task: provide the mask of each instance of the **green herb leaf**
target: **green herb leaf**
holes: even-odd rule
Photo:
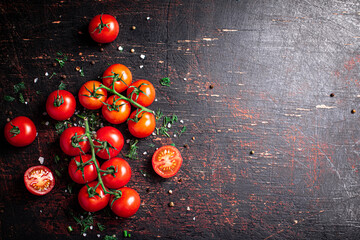
[[[19,100],[21,103],[25,103],[25,101],[22,93],[19,93]]]
[[[91,225],[92,227],[94,223],[93,220],[93,216],[86,213],[83,214],[88,216],[81,218],[83,217],[77,217],[72,213],[71,213],[74,219],[79,226],[80,224],[81,230],[81,234],[85,233],[90,227]]]
[[[55,172],[55,174],[59,177],[63,176],[62,175],[61,172],[56,169]]]
[[[72,122],[68,121],[64,120],[66,121],[60,121],[55,124],[55,127],[57,134],[61,135],[60,134],[66,129],[67,129],[69,124],[72,124],[70,123]]]
[[[165,77],[165,78],[160,79],[160,84],[164,86],[170,86],[170,84],[171,82],[169,77]]]
[[[105,226],[99,223],[97,223],[97,226],[100,231],[103,231],[107,228]]]
[[[82,67],[79,72],[80,72],[80,76],[84,77],[84,75],[85,77],[84,72]]]
[[[57,52],[57,55],[61,57],[62,58],[55,58],[55,59],[59,64],[61,68],[63,67],[65,63],[68,59],[67,55],[66,55],[61,52]]]
[[[114,234],[113,236],[106,235],[103,240],[117,240],[117,238]]]
[[[14,91],[15,93],[19,93],[21,91],[26,89],[25,84],[24,82],[20,82],[20,83],[14,85]]]
[[[187,129],[186,125],[185,127],[184,125],[183,127],[178,134],[179,138],[182,134],[183,133],[187,130]]]
[[[14,97],[7,95],[5,95],[4,98],[5,101],[10,102],[12,102],[16,99]]]
[[[58,87],[59,90],[65,90],[66,88],[66,84],[62,82],[61,82]]]
[[[54,72],[53,72],[51,76],[48,78],[50,79],[55,75],[57,74]]]
[[[134,139],[131,143],[130,141],[130,148],[128,154],[124,155],[127,157],[130,159],[131,159],[135,160],[137,156],[137,154],[138,146],[136,146],[138,142],[137,138],[135,141]]]

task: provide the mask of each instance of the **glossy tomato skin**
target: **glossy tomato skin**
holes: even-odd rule
[[[113,194],[110,200],[110,207],[113,212],[118,216],[120,217],[127,218],[133,216],[138,210],[140,206],[141,200],[139,194],[133,189],[128,187],[125,187],[118,189],[122,192],[122,196],[118,199],[114,201],[114,196]]]
[[[164,146],[163,146],[154,152],[152,159],[152,165],[155,172],[160,176],[164,178],[169,178],[175,175],[179,170],[182,164],[183,160],[180,152],[176,147],[170,145]]]
[[[65,120],[69,118],[74,114],[76,107],[76,101],[74,96],[69,92],[65,90],[56,90],[49,95],[46,102],[46,110],[49,116],[54,119],[60,121],[61,121]]]
[[[24,175],[24,181],[25,185],[29,192],[35,195],[41,196],[46,194],[48,193],[54,188],[55,184],[55,179],[50,169],[42,165],[37,165],[39,166],[34,166],[27,169]]]
[[[78,96],[80,104],[84,107],[91,110],[95,110],[100,108],[103,106],[103,102],[105,102],[107,98],[107,92],[104,88],[98,89],[99,88],[101,84],[99,81],[96,81],[92,80],[94,81],[89,81],[83,84],[79,91]]]
[[[91,37],[95,42],[102,43],[109,43],[114,41],[118,35],[119,31],[119,25],[117,21],[113,16],[106,14],[101,14],[96,16],[90,21],[88,29],[89,33]],[[99,25],[103,24],[103,27],[99,26]],[[100,30],[99,27],[103,29]]]
[[[4,130],[4,134],[7,141],[12,145],[18,147],[22,147],[26,146],[30,144],[35,140],[36,136],[36,127],[32,120],[27,117],[24,116],[20,116],[15,118],[6,124]]]
[[[115,174],[114,172],[114,176],[111,174],[105,174],[105,172],[102,176],[102,179],[104,183],[105,186],[111,189],[117,189],[126,185],[129,181],[131,177],[131,170],[130,166],[127,161],[121,158],[117,157],[109,159],[103,163],[100,168],[103,170],[112,169],[116,170]]]
[[[107,121],[113,124],[119,124],[125,122],[128,118],[130,114],[131,110],[131,106],[129,102],[125,100],[121,99],[119,99],[120,97],[113,95],[107,99],[106,104],[103,105],[102,110],[102,114]],[[112,107],[113,103],[116,107]]]
[[[142,79],[137,81],[130,85],[126,92],[128,97],[129,98],[143,106],[146,107],[152,104],[155,99],[156,93],[155,94],[155,89],[152,83],[147,80]],[[137,94],[135,93],[140,90],[142,91]]]
[[[102,79],[104,85],[110,88],[112,88],[112,83],[115,82],[114,85],[115,90],[119,93],[120,93],[124,91],[128,88],[132,81],[132,75],[130,70],[125,65],[119,64],[113,64],[107,68],[103,74]]]
[[[81,188],[78,195],[78,201],[81,207],[86,211],[91,212],[95,212],[100,210],[106,207],[109,202],[110,198],[110,194],[105,194],[103,190],[101,185],[99,185],[96,189],[96,193],[100,194],[92,197],[89,197],[88,190],[88,186],[90,187],[94,187],[96,186],[98,182],[96,181],[92,181],[94,182],[89,183]]]
[[[85,128],[81,127],[70,127],[66,129],[65,129],[61,135],[60,138],[60,147],[64,153],[70,156],[76,156],[88,152],[90,148],[90,145],[85,136],[82,138],[78,138],[82,135],[85,134]],[[72,146],[72,141],[73,137],[75,140],[75,134],[77,134],[77,137],[80,142],[78,142],[79,147],[83,150],[82,151],[78,148]]]
[[[154,132],[156,126],[156,122],[154,114],[147,112],[141,112],[138,116],[139,120],[136,123],[133,119],[134,119],[137,113],[137,109],[135,111],[131,113],[128,123],[128,128],[131,134],[136,137],[139,138],[144,138],[148,136],[153,132]]]
[[[106,126],[99,129],[96,133],[96,138],[94,141],[94,145],[95,145],[99,146],[101,141],[109,143],[113,148],[109,148],[110,157],[106,149],[103,149],[97,152],[96,153],[97,156],[104,159],[109,159],[119,154],[119,153],[122,149],[124,144],[124,140],[123,136],[119,130],[115,128],[110,126]]]
[[[92,157],[89,153],[85,155],[80,155],[72,158],[69,164],[68,168],[68,172],[71,179],[75,182],[79,184],[83,184],[91,182],[97,179],[98,176],[95,164],[93,163],[87,165],[83,167],[84,175],[82,172],[77,166],[76,162],[80,163],[81,162],[85,162],[89,161]],[[98,167],[100,163],[96,160]]]

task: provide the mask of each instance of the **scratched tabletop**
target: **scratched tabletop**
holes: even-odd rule
[[[1,136],[0,173],[0,239],[103,239],[109,235],[123,240],[125,230],[135,239],[356,239],[360,233],[360,141],[359,115],[360,110],[360,2],[356,0],[341,1],[335,0],[177,0],[71,1],[67,0],[31,1],[0,1],[0,28],[0,101],[1,127],[16,116],[27,116],[35,122],[38,134],[35,141],[27,147],[17,148],[10,145]],[[77,194],[81,186],[74,185],[67,173],[68,157],[61,152],[55,126],[57,122],[46,115],[45,104],[48,95],[62,85],[76,96],[82,84],[90,80],[99,80],[106,68],[113,63],[121,63],[129,67],[135,79],[148,79],[156,87],[156,100],[150,107],[154,110],[161,110],[165,116],[177,115],[178,121],[168,130],[169,136],[156,133],[138,141],[138,156],[136,160],[125,158],[132,138],[125,125],[112,125],[103,120],[103,124],[118,127],[126,140],[124,147],[119,155],[128,161],[132,169],[132,176],[128,185],[139,192],[142,206],[133,217],[126,219],[116,217],[108,208],[90,215],[82,210],[77,201]],[[161,178],[152,170],[151,157],[157,147],[174,143],[185,160],[177,175],[168,179]],[[27,168],[41,163],[57,173],[55,188],[47,195],[40,197],[30,194],[24,186],[23,175]],[[87,28],[91,18],[100,13],[115,15],[120,25],[120,34],[113,43],[100,45],[91,40]],[[84,233],[74,217],[93,218],[93,225]],[[56,63],[60,53],[69,57],[62,68]],[[159,81],[166,76],[171,80],[170,86],[162,86]],[[26,87],[19,92],[14,91],[14,86],[23,83]],[[81,112],[84,108],[78,103],[77,110]]]

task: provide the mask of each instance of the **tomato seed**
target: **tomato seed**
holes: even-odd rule
[[[215,87],[212,85],[210,85],[209,88],[212,89]]]
[[[171,194],[173,193],[172,190],[169,190],[168,193]]]
[[[169,207],[174,207],[174,202],[170,202],[169,205]]]
[[[56,67],[57,65],[56,61],[55,63],[54,61],[53,66]]]
[[[135,52],[135,49],[131,49],[130,52],[133,53]]]
[[[352,114],[355,114],[356,112],[355,108],[354,110],[353,108],[351,111]]]
[[[136,29],[136,26],[132,26],[131,29],[134,30]]]
[[[336,94],[332,93],[331,92],[330,97],[334,97],[335,95]]]
[[[92,62],[91,60],[91,64],[94,65],[95,63],[94,59]]]
[[[255,153],[252,149],[250,152],[250,155],[253,155]]]

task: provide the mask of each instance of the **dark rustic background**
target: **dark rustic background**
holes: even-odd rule
[[[122,240],[123,230],[128,230],[135,239],[357,239],[360,232],[359,142],[360,64],[360,1],[320,0],[307,1],[299,0],[193,0],[53,1],[1,1],[0,27],[1,125],[2,129],[8,119],[24,114],[34,120],[38,130],[38,138],[29,147],[13,148],[1,137],[0,180],[0,239],[96,239],[115,234]],[[170,130],[171,137],[153,136],[140,140],[139,160],[128,160],[134,173],[128,186],[135,188],[141,196],[142,206],[134,217],[125,220],[116,218],[108,209],[94,214],[94,221],[107,226],[102,233],[95,227],[83,237],[70,212],[78,216],[83,213],[77,202],[78,185],[74,187],[74,193],[65,192],[71,182],[66,173],[67,162],[59,147],[58,137],[54,128],[55,121],[44,115],[46,98],[62,81],[74,95],[85,81],[98,79],[109,64],[122,63],[130,68],[135,79],[145,78],[153,82],[157,91],[157,101],[150,107],[160,109],[167,115],[176,114],[184,123],[177,122]],[[52,193],[42,197],[33,196],[23,187],[23,174],[28,167],[39,164],[41,155],[45,160],[43,164],[62,173]],[[155,148],[173,142],[180,150],[185,160],[177,176],[167,180],[156,176],[151,167],[150,160]],[[87,26],[92,17],[102,12],[115,15],[121,27],[119,36],[113,43],[101,46],[93,42],[87,34]],[[16,100],[10,103],[3,101],[5,95],[17,96],[13,91],[13,85],[23,81],[27,87],[23,92],[27,105]],[[70,58],[63,68],[53,65],[58,52],[62,52]],[[169,76],[172,82],[170,87],[160,86],[159,79]],[[173,136],[184,124],[188,130],[179,137]],[[122,124],[119,128],[127,139],[132,138]],[[84,78],[75,70],[76,66],[83,68]],[[54,161],[56,154],[62,159],[59,164]],[[129,145],[125,144],[122,154],[127,152]],[[66,231],[69,225],[73,226],[74,232]],[[167,207],[170,201],[174,202],[174,208]]]

